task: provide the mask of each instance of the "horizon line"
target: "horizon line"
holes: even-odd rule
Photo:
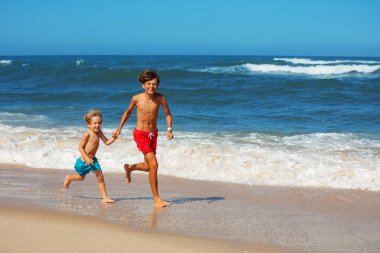
[[[233,57],[242,56],[246,56],[277,57],[330,57],[353,58],[379,58],[380,56],[367,56],[333,55],[306,55],[274,54],[13,54],[0,54],[0,57],[39,57],[46,56],[44,57],[61,56],[117,56],[134,56],[132,57],[139,56],[192,56],[196,57],[219,56],[225,56],[223,57],[229,56]]]

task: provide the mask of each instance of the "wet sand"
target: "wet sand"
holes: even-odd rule
[[[0,231],[0,251],[4,253],[16,253],[53,252],[57,253],[76,252],[88,253],[113,252],[122,252],[137,253],[144,252],[173,253],[198,252],[202,253],[217,252],[225,253],[232,252],[254,252],[277,253],[285,251],[264,245],[257,245],[249,243],[222,241],[163,234],[144,233],[136,231],[117,225],[103,222],[87,217],[71,215],[47,211],[25,209],[5,208],[0,208],[0,221],[2,225]]]
[[[0,165],[0,191],[1,225],[9,219],[8,227],[2,225],[0,247],[10,246],[13,236],[7,232],[16,229],[13,235],[29,237],[27,227],[33,227],[42,233],[49,234],[47,225],[56,223],[60,226],[73,227],[79,230],[88,227],[93,232],[99,222],[113,231],[102,235],[108,239],[125,237],[123,233],[133,234],[142,240],[142,247],[158,236],[176,237],[157,242],[188,240],[192,242],[178,245],[182,249],[189,252],[285,252],[353,252],[377,252],[380,247],[380,193],[368,191],[260,186],[251,186],[223,183],[188,180],[159,176],[159,189],[162,198],[171,202],[171,206],[166,208],[155,208],[152,201],[147,174],[132,174],[132,180],[130,184],[125,183],[123,174],[104,172],[108,194],[116,200],[116,204],[102,204],[100,195],[94,175],[90,175],[82,182],[73,182],[68,191],[63,188],[63,181],[66,174],[74,171],[38,169],[27,168],[20,166]],[[73,215],[84,222],[69,225]],[[196,249],[190,246],[194,244],[199,246],[200,241],[205,241],[212,249],[205,245]],[[58,247],[62,246],[46,240],[49,247]],[[53,221],[34,222],[51,216]],[[2,252],[24,252],[3,248]],[[71,229],[67,227],[65,236],[70,238]],[[30,211],[31,209],[46,212],[50,215],[41,215],[39,211]],[[78,238],[79,234],[72,234],[73,239]],[[24,225],[35,222],[34,225]],[[119,247],[127,247],[123,244]]]

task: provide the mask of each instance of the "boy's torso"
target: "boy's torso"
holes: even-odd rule
[[[137,96],[137,101],[136,105],[137,109],[137,119],[136,128],[140,130],[151,132],[156,131],[157,129],[157,120],[162,99],[162,95],[158,93],[156,93],[154,97],[150,100],[148,100],[144,97],[144,93],[142,93]]]
[[[88,131],[90,136],[89,137],[88,141],[85,146],[85,151],[87,155],[91,158],[94,158],[98,149],[99,145],[100,137],[101,136],[91,131]]]

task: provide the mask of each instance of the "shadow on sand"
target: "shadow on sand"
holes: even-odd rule
[[[179,204],[177,205],[191,202],[203,202],[212,203],[218,201],[224,200],[226,198],[220,197],[206,197],[204,198],[182,198],[168,199],[167,201],[174,205]]]
[[[203,198],[183,198],[165,199],[173,205],[178,205],[187,203],[192,202],[202,202],[213,203],[213,202],[225,200],[225,198],[223,197],[207,197]],[[126,198],[112,198],[117,202],[122,201],[126,201],[145,200],[152,200],[152,197],[130,197]],[[80,196],[76,196],[74,197],[92,199],[101,200],[101,198],[97,197]]]

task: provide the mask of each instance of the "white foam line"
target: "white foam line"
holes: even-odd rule
[[[328,66],[324,65],[322,66],[318,65],[314,66],[293,66],[285,65],[263,64],[248,64],[243,65],[246,69],[253,72],[266,73],[291,73],[295,74],[318,75],[335,75],[346,74],[351,72],[366,73],[366,74],[374,72],[380,69],[380,65],[338,65]]]
[[[160,174],[192,179],[231,182],[252,185],[273,185],[331,187],[338,188],[380,190],[380,141],[351,134],[315,134],[284,137],[260,134],[254,134],[243,137],[235,135],[220,135],[177,132],[175,141],[167,141],[164,135],[160,136],[157,155],[160,165]],[[0,124],[0,131],[8,134],[0,135],[0,163],[21,164],[32,167],[45,168],[72,169],[76,158],[80,155],[77,147],[81,137],[86,128],[50,128],[42,129],[26,127],[13,127]],[[105,172],[122,172],[123,163],[136,163],[141,162],[143,158],[132,139],[132,130],[126,129],[118,140],[110,146],[101,144],[97,156]],[[113,129],[104,129],[105,136],[110,136]]]
[[[0,60],[0,64],[4,65],[8,65],[12,63],[12,60]]]
[[[335,60],[331,61],[325,60],[316,60],[304,58],[275,58],[272,60],[278,61],[282,61],[289,62],[293,64],[297,64],[314,65],[324,65],[333,64],[348,63],[352,63],[371,64],[376,64],[380,63],[379,61],[375,61],[355,60]]]

